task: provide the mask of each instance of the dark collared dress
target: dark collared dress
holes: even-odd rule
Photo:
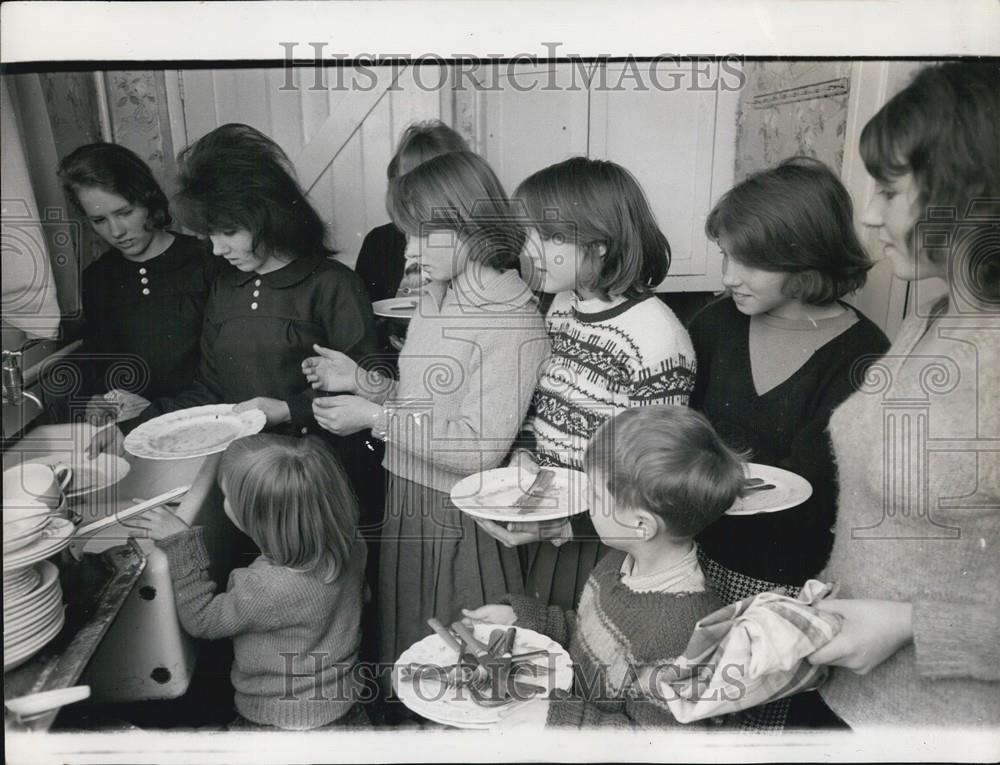
[[[313,343],[345,353],[358,362],[376,350],[374,321],[366,291],[359,277],[347,266],[321,255],[299,258],[268,274],[245,273],[226,265],[220,265],[220,272],[209,297],[201,339],[201,363],[192,386],[178,395],[154,401],[130,426],[164,413],[198,405],[239,402],[256,397],[270,397],[288,402],[292,421],[280,431],[295,435],[318,430],[310,408],[314,396],[301,371],[301,361],[314,354]]]
[[[193,237],[171,232],[175,240],[163,253],[142,263],[127,260],[117,249],[110,249],[84,271],[82,277],[83,322],[81,332],[84,345],[79,357],[82,375],[79,392],[84,397],[119,388],[153,399],[177,394],[192,386],[199,363],[199,346],[205,307],[218,264],[205,243]]]

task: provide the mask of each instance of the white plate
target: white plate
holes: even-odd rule
[[[10,573],[5,572],[3,576],[3,593],[5,606],[31,592],[39,583],[39,573],[33,566]]]
[[[765,483],[775,485],[774,489],[755,491],[737,501],[725,514],[736,516],[775,512],[797,506],[807,500],[812,494],[811,484],[799,475],[777,467],[754,463],[747,463],[747,477],[763,479]]]
[[[400,679],[401,668],[410,664],[431,664],[444,667],[456,663],[458,658],[455,651],[447,646],[438,635],[432,634],[408,648],[400,656],[393,669],[392,681],[396,694],[407,707],[429,720],[454,727],[480,729],[495,725],[512,706],[481,707],[473,701],[468,690],[445,687],[437,679],[425,678],[418,681]],[[544,649],[554,655],[554,671],[547,681],[544,677],[528,679],[525,675],[525,682],[540,685],[547,685],[548,693],[557,688],[567,690],[573,686],[573,670],[569,655],[560,645],[547,637],[531,630],[517,627],[513,654]],[[477,624],[474,629],[475,638],[487,643],[492,630],[506,628],[499,625]]]
[[[26,570],[34,575],[33,582],[29,590],[16,597],[7,597],[5,592],[4,609],[15,608],[42,594],[58,584],[59,569],[53,564],[47,561],[43,561]]]
[[[4,654],[4,670],[7,671],[24,662],[40,650],[49,642],[58,635],[65,621],[65,612],[61,608],[57,613],[55,621],[44,631],[28,642],[8,650],[6,644]]]
[[[538,506],[524,513],[512,505],[531,487],[536,475],[513,466],[481,472],[467,477],[454,486],[451,492],[451,500],[461,510],[473,516],[496,521],[520,521],[535,522],[561,519],[587,511],[587,480],[584,472],[560,467],[543,468],[554,472],[555,476],[549,489]]]
[[[67,465],[72,469],[73,474],[65,492],[67,499],[74,499],[87,496],[119,482],[129,473],[131,466],[128,461],[116,455],[102,453],[92,459],[81,457],[67,459],[66,455],[57,454],[25,460],[25,464],[42,464],[52,467]]]
[[[376,301],[372,304],[372,308],[375,315],[388,318],[409,319],[415,315],[418,303],[418,297],[405,297],[393,298]]]
[[[72,540],[75,529],[74,523],[60,518],[53,518],[49,525],[43,531],[41,537],[32,544],[11,554],[5,554],[3,558],[3,571],[10,571],[27,567],[45,559],[67,547]]]
[[[32,593],[32,597],[28,600],[15,607],[5,605],[3,613],[5,633],[9,627],[15,627],[22,622],[26,621],[29,615],[42,612],[51,607],[53,603],[61,600],[61,589],[54,589],[40,594]]]
[[[3,522],[3,553],[13,552],[26,546],[37,540],[52,518],[48,515],[37,515]]]
[[[56,610],[62,606],[61,594],[53,592],[35,604],[35,608],[16,616],[9,618],[5,612],[4,625],[4,635],[5,643],[15,644],[24,637],[33,635],[43,630],[52,619]]]
[[[200,457],[221,452],[233,441],[242,437],[260,432],[266,425],[266,416],[261,410],[253,409],[239,413],[233,412],[233,404],[222,404],[195,407],[166,414],[144,423],[131,432],[124,441],[124,448],[139,458],[168,460]]]

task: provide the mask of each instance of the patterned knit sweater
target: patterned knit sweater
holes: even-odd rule
[[[863,677],[837,667],[821,692],[828,705],[853,728],[886,725],[970,727],[986,725],[1000,731],[1000,448],[1000,316],[940,317],[926,333],[927,318],[918,316],[905,321],[889,353],[870,368],[865,386],[835,411],[829,424],[841,483],[835,542],[824,579],[841,583],[839,597],[912,602],[913,641]]]
[[[167,555],[180,622],[190,635],[208,639],[233,638],[234,662],[231,673],[237,709],[242,716],[256,723],[296,730],[316,728],[336,720],[348,712],[363,691],[356,667],[361,636],[360,621],[366,553],[364,542],[357,542],[347,565],[331,583],[324,582],[321,577],[274,564],[261,555],[249,567],[232,570],[226,592],[216,593],[217,587],[208,574],[209,559],[198,527],[157,542]]]
[[[628,408],[656,404],[686,405],[695,383],[695,354],[688,334],[671,310],[653,295],[632,299],[610,309],[592,312],[595,301],[580,301],[571,291],[557,294],[547,314],[548,333],[552,341],[552,355],[542,369],[525,429],[524,445],[532,449],[541,465],[566,465],[581,470],[584,450],[591,436],[608,418]]]
[[[527,596],[510,595],[506,598],[515,610],[517,625],[537,631],[568,647],[574,666],[573,694],[562,694],[551,701],[547,724],[555,726],[588,727],[598,726],[632,728],[673,726],[677,724],[663,700],[641,696],[635,682],[639,670],[646,666],[660,666],[683,653],[698,620],[721,607],[721,603],[712,592],[636,592],[623,583],[621,571],[625,553],[611,550],[591,572],[576,612],[566,612]]]

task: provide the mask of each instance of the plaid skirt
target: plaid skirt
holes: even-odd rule
[[[698,553],[699,562],[708,584],[716,593],[725,605],[766,592],[774,592],[791,597],[797,597],[802,587],[776,583],[747,576],[723,566],[710,557],[699,548]],[[754,733],[778,733],[784,731],[791,698],[784,698],[771,703],[745,710],[740,713],[741,721],[739,728],[741,732]]]
[[[379,659],[384,667],[391,667],[402,651],[433,632],[426,622],[432,616],[447,625],[460,618],[462,608],[472,609],[490,603],[498,603],[506,593],[523,593],[523,582],[517,550],[506,548],[479,528],[472,518],[456,508],[447,494],[390,474],[387,491],[386,510],[381,531],[378,600]]]

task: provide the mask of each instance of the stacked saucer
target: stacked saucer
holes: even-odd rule
[[[3,564],[4,669],[8,670],[26,661],[57,635],[65,622],[58,568],[45,559],[65,549],[73,538],[75,528],[72,522],[49,515],[18,519],[4,524]]]

